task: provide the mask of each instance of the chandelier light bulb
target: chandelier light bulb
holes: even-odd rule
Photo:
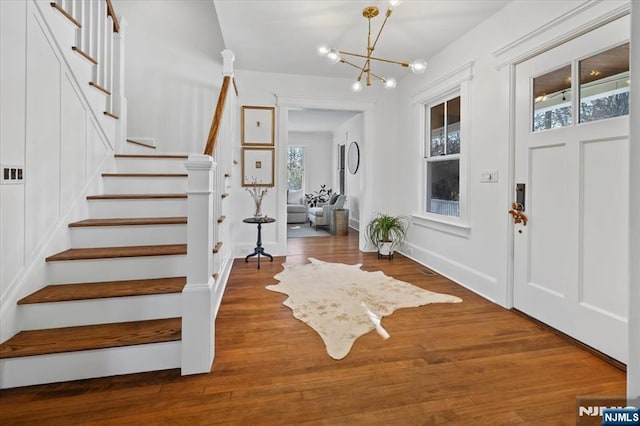
[[[335,49],[329,49],[328,53],[327,54],[327,58],[330,63],[335,64],[339,62],[341,60],[339,52]]]
[[[360,80],[356,80],[351,86],[351,90],[355,93],[361,92],[363,88],[362,82]]]
[[[392,89],[396,87],[397,86],[397,82],[396,79],[392,78],[388,78],[384,80],[384,87],[387,89]]]
[[[409,66],[411,70],[414,74],[420,74],[424,73],[427,67],[427,62],[423,59],[417,59],[412,62]]]
[[[329,52],[330,49],[325,45],[319,45],[317,48],[317,52],[319,56],[326,56]]]
[[[398,6],[401,2],[400,0],[389,0],[388,2],[390,7],[393,8]]]

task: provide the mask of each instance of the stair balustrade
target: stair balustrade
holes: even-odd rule
[[[95,65],[92,71],[92,79],[89,84],[106,95],[104,110],[104,115],[121,121],[116,127],[116,140],[118,145],[123,144],[126,137],[126,99],[124,95],[124,35],[126,23],[117,17],[116,13],[111,0],[94,1],[90,0],[56,0],[50,5],[62,13],[77,26],[73,49]]]

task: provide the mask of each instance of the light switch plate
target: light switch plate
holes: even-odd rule
[[[484,182],[485,183],[489,182],[493,183],[494,182],[498,182],[498,170],[496,169],[486,169],[481,171],[480,176],[480,182]]]

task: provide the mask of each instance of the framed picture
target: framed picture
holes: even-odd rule
[[[274,169],[275,159],[275,151],[273,148],[251,147],[244,147],[242,150],[242,186],[251,186],[255,184],[259,186],[271,187],[274,186],[274,179],[275,173]]]
[[[249,106],[242,106],[241,122],[242,142],[243,145],[259,145],[274,146],[275,138],[275,107]]]

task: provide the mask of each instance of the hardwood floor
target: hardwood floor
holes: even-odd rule
[[[340,362],[330,359],[317,333],[293,317],[282,302],[287,296],[263,289],[276,282],[272,277],[282,269],[283,256],[256,268],[255,259],[246,264],[242,258],[235,262],[216,324],[216,357],[211,374],[181,377],[178,370],[113,377],[0,391],[0,424],[230,424],[391,424],[395,425],[434,424],[576,424],[576,395],[625,395],[625,373],[512,311],[503,309],[398,254],[391,262],[357,250],[357,235],[351,230],[349,237],[290,238],[287,263],[306,263],[308,257],[343,263],[362,263],[365,270],[383,270],[386,274],[430,290],[457,295],[463,299],[462,304],[438,304],[399,310],[382,321],[391,338],[383,341],[374,331],[357,340],[349,355]]]

